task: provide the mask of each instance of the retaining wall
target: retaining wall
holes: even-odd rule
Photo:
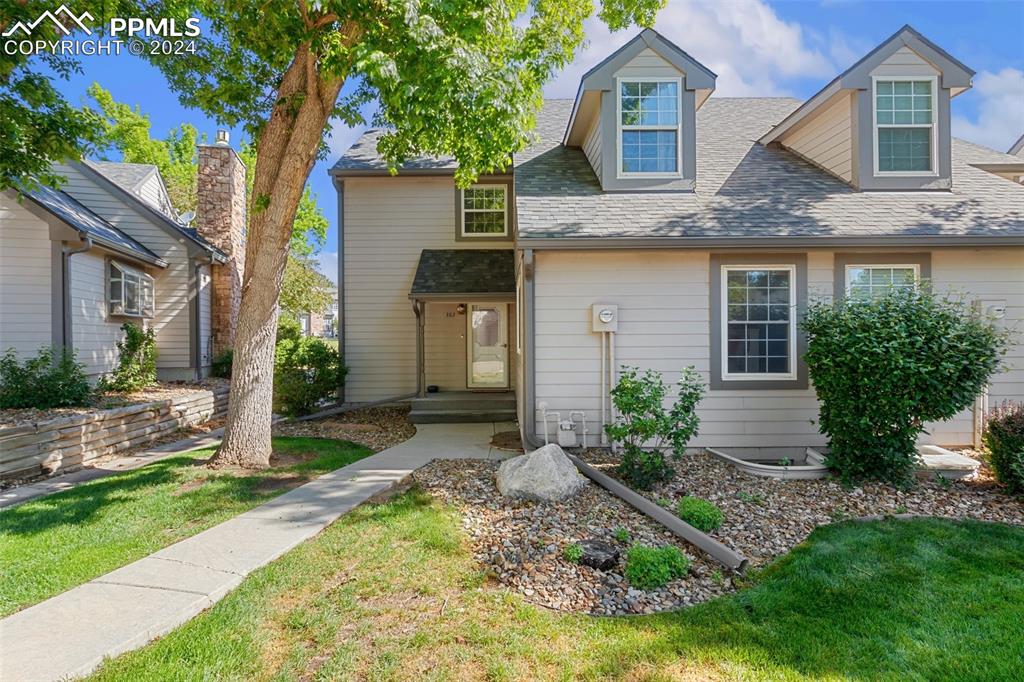
[[[225,386],[210,390],[197,390],[193,393],[159,401],[110,409],[0,429],[0,480],[72,472],[96,458],[113,454],[138,445],[143,445],[172,430],[205,422],[226,413],[229,389]]]

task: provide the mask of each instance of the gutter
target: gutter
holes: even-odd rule
[[[93,238],[84,232],[78,232],[83,242],[83,246],[73,249],[66,246],[62,247],[61,269],[62,285],[62,348],[65,352],[73,347],[70,282],[70,256],[90,251],[93,247]]]
[[[918,248],[929,246],[965,247],[984,246],[1024,246],[1024,234],[1001,236],[965,235],[907,235],[840,237],[787,237],[783,236],[729,237],[547,237],[525,238],[517,240],[516,247],[522,249],[600,250],[621,249],[653,249],[668,248],[705,250],[710,248],[729,249],[771,248],[777,250],[797,248],[816,248],[827,249],[852,247],[861,248],[900,246]]]

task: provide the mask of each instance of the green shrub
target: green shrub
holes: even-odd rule
[[[303,338],[300,324],[297,320],[287,315],[280,315],[278,322],[276,338],[276,344],[287,340],[296,341]]]
[[[625,544],[629,542],[631,537],[629,531],[624,527],[617,527],[613,533],[613,537],[619,542]]]
[[[156,366],[157,350],[154,330],[150,328],[145,330],[130,322],[126,322],[120,327],[126,336],[116,344],[119,356],[117,365],[111,375],[103,379],[102,389],[120,392],[134,392],[150,386],[156,382]]]
[[[898,485],[910,485],[917,463],[916,440],[928,422],[948,419],[972,404],[997,368],[1009,337],[960,301],[938,298],[926,290],[893,291],[872,300],[850,299],[833,304],[812,304],[801,323],[809,338],[805,359],[820,402],[820,429],[829,439],[830,451],[826,462],[845,484],[867,479],[885,480]]]
[[[621,375],[611,394],[618,416],[616,423],[605,426],[605,431],[614,443],[621,444],[624,452],[618,472],[635,487],[649,490],[653,485],[670,479],[675,474],[662,449],[667,443],[674,459],[683,455],[688,441],[697,434],[699,419],[695,410],[703,395],[704,387],[699,375],[693,367],[684,368],[678,381],[676,401],[669,410],[665,409],[667,389],[660,373],[649,369],[640,375],[638,368],[623,367]]]
[[[274,410],[287,416],[298,416],[314,412],[320,403],[335,394],[346,372],[338,351],[319,339],[300,337],[294,340],[289,338],[278,341],[276,348],[274,383]]]
[[[678,500],[676,513],[679,518],[695,528],[706,533],[714,530],[720,527],[724,519],[722,511],[715,505],[709,501],[691,496],[685,496]]]
[[[573,543],[565,546],[563,549],[563,558],[570,563],[579,563],[583,555],[583,550],[581,545],[577,543]]]
[[[675,579],[685,576],[690,567],[690,561],[677,547],[669,545],[656,548],[637,544],[630,548],[627,554],[625,570],[625,576],[631,586],[644,590],[651,590],[656,589]]]
[[[33,357],[20,364],[14,349],[9,349],[0,360],[0,409],[38,408],[44,409],[87,405],[91,396],[92,390],[82,364],[76,363],[73,351],[63,353],[45,346]]]
[[[229,348],[222,351],[212,360],[211,367],[211,375],[220,378],[230,379],[233,365],[233,350]]]
[[[1024,403],[1006,403],[994,410],[987,420],[983,439],[988,451],[988,462],[999,481],[1006,485],[1011,493],[1024,493]]]

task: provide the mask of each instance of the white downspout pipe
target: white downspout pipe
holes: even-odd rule
[[[615,407],[611,397],[610,391],[617,385],[617,369],[614,337],[616,332],[608,332],[609,340],[609,359],[610,363],[609,370],[609,379],[610,383],[608,396],[609,406],[609,413],[610,423],[617,423],[617,417]],[[613,453],[616,450],[614,443],[612,446]]]
[[[608,369],[606,355],[606,340],[607,332],[601,332],[600,337],[601,352],[600,365],[601,382],[600,397],[601,411],[600,424],[599,428],[601,445],[605,447],[608,443],[607,435],[604,428],[606,424],[606,405],[608,398],[607,383],[606,379]]]

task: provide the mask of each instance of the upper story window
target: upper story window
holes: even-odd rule
[[[116,261],[108,261],[108,308],[111,314],[118,315],[140,317],[152,317],[154,313],[155,297],[155,289],[153,277],[139,270]]]
[[[620,176],[643,176],[654,177],[678,176],[680,172],[680,80],[618,80],[619,89],[618,108],[618,138],[620,165]]]
[[[722,307],[727,313],[721,316],[723,345],[722,349],[722,379],[796,379],[796,316],[795,265],[773,266],[722,266]]]
[[[893,289],[912,289],[917,286],[920,276],[920,270],[918,265],[846,265],[846,286],[847,294],[853,298],[868,299],[882,295]]]
[[[508,184],[481,184],[462,190],[462,218],[459,234],[464,237],[497,237],[508,236]]]
[[[932,79],[876,79],[874,83],[875,159],[875,174],[909,175],[934,174],[936,168],[935,155],[935,103],[936,81]]]

